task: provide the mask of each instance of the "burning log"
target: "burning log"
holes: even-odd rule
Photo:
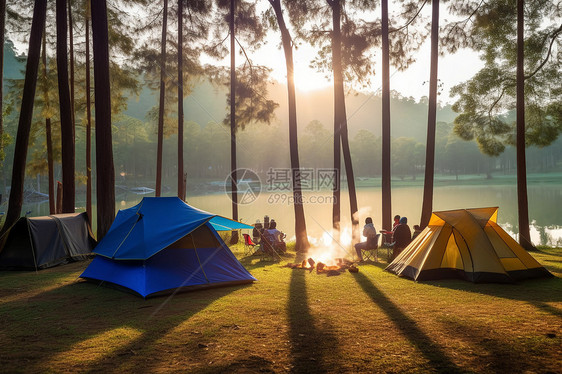
[[[334,276],[339,275],[347,270],[353,273],[357,273],[358,269],[353,262],[343,258],[338,258],[334,259],[336,265],[328,265],[322,262],[316,262],[313,258],[309,258],[306,260],[304,260],[300,263],[289,263],[284,266],[293,269],[299,269],[312,271],[316,267],[317,274],[325,274],[328,276]]]
[[[312,261],[311,266],[306,266],[311,262],[307,262],[307,260],[304,260],[300,263],[289,263],[283,266],[293,269],[298,269],[309,270],[313,270],[315,262],[311,259],[308,259]]]
[[[349,272],[354,273],[358,273],[359,270],[356,266],[352,265],[348,268],[348,270]]]

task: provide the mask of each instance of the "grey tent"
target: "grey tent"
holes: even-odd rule
[[[86,213],[71,213],[29,218],[21,217],[0,239],[0,269],[7,270],[32,270],[48,268],[69,262],[88,259],[95,245],[95,241],[92,236],[88,219]]]

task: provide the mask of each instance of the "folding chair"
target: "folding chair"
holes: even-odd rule
[[[249,234],[243,233],[244,241],[244,256],[250,256],[254,254],[256,250],[256,245],[252,240]]]
[[[374,238],[369,241],[370,247],[362,250],[362,255],[364,260],[370,260],[376,262],[378,262],[378,244],[380,236],[380,234],[377,234]]]
[[[383,234],[383,236],[381,244],[380,249],[386,249],[387,257],[387,261],[391,263],[390,259],[392,258],[393,246],[393,231],[382,230],[379,232]]]
[[[281,260],[281,257],[277,251],[275,247],[275,244],[273,238],[272,238],[267,235],[263,235],[261,239],[260,251],[261,255],[261,260],[267,260],[268,258],[272,260],[273,261]]]

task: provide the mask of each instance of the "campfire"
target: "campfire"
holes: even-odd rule
[[[342,258],[335,258],[335,265],[328,265],[322,262],[316,263],[313,258],[310,257],[306,260],[304,260],[300,263],[289,263],[284,266],[293,269],[299,269],[312,271],[316,269],[317,274],[327,274],[327,276],[332,276],[339,275],[347,270],[348,271],[353,273],[358,272],[358,268],[354,264],[354,263],[346,259]]]
[[[339,275],[345,271],[354,272],[358,272],[358,269],[352,261],[344,257],[348,254],[346,248],[351,247],[351,234],[350,230],[343,230],[340,235],[340,243],[335,243],[331,235],[325,232],[321,239],[309,238],[309,242],[314,246],[308,250],[309,257],[298,263],[289,263],[284,266],[293,269],[299,269],[311,271],[315,270],[319,274],[326,274],[329,276]]]

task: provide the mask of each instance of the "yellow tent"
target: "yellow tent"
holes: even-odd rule
[[[419,281],[449,278],[459,278],[474,282],[491,282],[510,283],[517,280],[542,277],[552,277],[551,273],[542,266],[508,234],[497,223],[497,206],[488,208],[466,209],[436,212],[432,214],[429,224],[394,260],[385,270]]]

